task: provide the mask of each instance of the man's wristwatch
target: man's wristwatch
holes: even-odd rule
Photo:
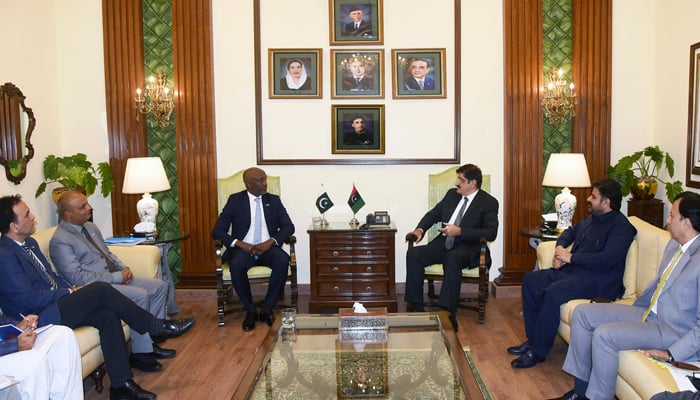
[[[666,349],[668,350],[666,350],[669,356],[667,360],[668,363],[671,363],[675,361],[674,357],[673,356],[670,351],[670,350]]]

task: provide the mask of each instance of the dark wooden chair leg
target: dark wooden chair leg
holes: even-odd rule
[[[90,377],[93,381],[95,385],[95,389],[98,393],[102,393],[102,392],[104,388],[103,381],[104,375],[105,377],[106,372],[104,368],[104,364],[102,365],[101,365],[96,369],[89,375]]]

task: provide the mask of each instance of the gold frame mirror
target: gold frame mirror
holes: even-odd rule
[[[33,158],[34,152],[33,146],[30,141],[36,122],[32,109],[25,106],[25,97],[19,88],[9,82],[0,86],[0,164],[4,166],[7,179],[17,185],[25,178],[27,163]]]

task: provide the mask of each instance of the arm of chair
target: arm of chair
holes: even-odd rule
[[[485,270],[487,267],[487,241],[486,237],[480,237],[480,249],[479,268]],[[408,248],[410,249],[413,247],[417,237],[412,231],[405,235],[405,239],[408,244]]]
[[[222,258],[224,251],[225,253],[226,248],[220,240],[215,240],[215,259],[217,275],[222,273]],[[297,241],[296,237],[292,234],[284,243],[290,245],[290,267],[294,275],[296,275],[296,270],[297,266],[296,257],[295,245]]]
[[[538,265],[540,270],[544,269],[548,269],[552,267],[552,262],[556,246],[556,241],[543,241],[538,245],[536,250],[537,258]]]
[[[158,279],[158,269],[160,268],[161,254],[157,246],[153,245],[137,245],[135,246],[109,246],[109,250],[114,254],[126,265],[132,270],[135,276],[143,278],[149,278]]]

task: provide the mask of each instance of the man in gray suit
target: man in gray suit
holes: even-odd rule
[[[687,361],[700,359],[700,270],[700,239],[700,195],[690,192],[682,192],[674,202],[666,222],[672,238],[666,247],[658,275],[631,306],[611,303],[603,304],[584,304],[576,307],[571,321],[571,340],[563,370],[575,376],[574,389],[558,399],[568,400],[583,399],[614,399],[618,364],[618,351],[638,349],[644,355],[665,361]]]
[[[109,283],[120,292],[157,318],[166,319],[165,305],[169,288],[165,282],[155,279],[135,277],[129,267],[123,264],[107,247],[97,226],[89,220],[92,214],[92,208],[89,204],[85,195],[78,192],[69,191],[61,195],[58,202],[59,225],[50,242],[50,256],[57,270],[73,285],[83,285],[98,281]],[[141,334],[131,329],[132,353],[130,357],[131,367],[150,372],[160,371],[163,367],[156,359],[173,358],[176,354],[175,350],[161,348],[153,343],[148,333]]]

